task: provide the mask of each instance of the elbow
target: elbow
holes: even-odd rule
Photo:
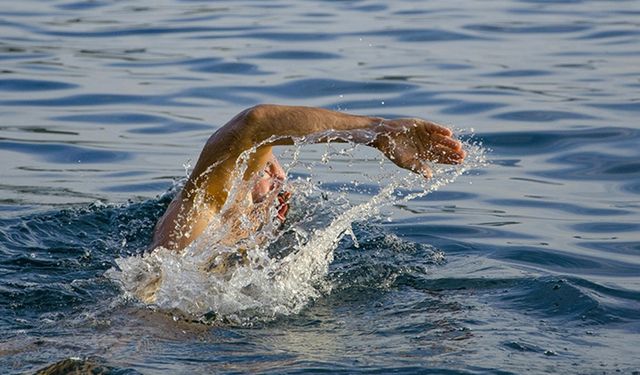
[[[241,145],[243,147],[250,147],[247,143],[255,144],[259,139],[260,128],[267,122],[267,118],[272,114],[274,105],[264,104],[259,104],[244,110],[237,115],[217,132],[212,135],[208,143],[216,143],[224,139],[225,144]]]
[[[254,124],[259,122],[265,118],[269,116],[269,114],[273,111],[274,105],[266,104],[259,104],[249,108],[242,112],[242,117],[244,121],[250,124]]]

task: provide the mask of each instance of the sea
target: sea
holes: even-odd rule
[[[218,0],[1,0],[0,9],[0,374],[301,374],[640,374],[640,1],[634,0],[423,0]],[[289,175],[286,184],[293,192],[290,216],[278,235],[252,250],[256,260],[224,278],[202,272],[195,256],[149,250],[154,226],[194,165],[206,139],[239,112],[261,103],[309,106],[384,118],[421,117],[452,128],[469,153],[459,166],[435,166],[431,181],[399,169],[375,150],[359,144],[299,144],[275,149]],[[130,292],[141,278],[159,272],[165,273],[162,298],[147,305]],[[202,252],[219,252],[216,242],[204,242]]]

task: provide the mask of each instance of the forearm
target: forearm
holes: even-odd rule
[[[315,143],[327,141],[340,142],[351,142],[368,145],[378,149],[400,167],[424,174],[425,167],[421,162],[427,160],[443,163],[460,163],[464,157],[464,153],[459,142],[451,139],[451,131],[437,124],[424,120],[413,118],[405,118],[386,120],[381,118],[347,114],[319,108],[273,105],[258,105],[240,113],[210,137],[202,152],[191,177],[188,183],[198,185],[196,179],[204,176],[208,178],[207,184],[212,192],[220,191],[235,167],[238,159],[242,153],[252,150],[245,174],[245,178],[262,169],[273,145],[290,145],[301,139],[306,143]]]
[[[373,117],[354,115],[318,108],[291,106],[269,105],[260,105],[247,110],[244,116],[245,124],[237,124],[242,128],[237,131],[244,134],[238,138],[247,138],[248,144],[253,145],[267,144],[268,145],[285,145],[294,143],[296,139],[306,138],[308,142],[339,141],[349,141],[357,143],[369,143],[376,134],[375,129],[384,119]]]

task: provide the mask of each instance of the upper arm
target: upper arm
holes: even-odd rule
[[[213,200],[219,208],[224,204],[237,173],[238,159],[246,154],[246,170],[242,178],[247,181],[254,173],[261,171],[271,155],[271,145],[291,145],[297,139],[314,135],[308,140],[312,142],[335,141],[354,141],[358,143],[366,143],[364,138],[352,137],[363,131],[368,131],[377,120],[369,117],[351,115],[319,108],[272,105],[256,105],[240,113],[212,135],[203,149],[186,186],[191,191],[205,187],[209,198]]]
[[[245,131],[248,124],[243,117],[236,116],[233,120],[211,136],[202,150],[184,189],[184,193],[191,195],[196,192],[205,192],[208,203],[219,209],[223,206],[234,183],[238,183],[240,178],[247,180],[255,173],[263,169],[271,153],[271,147],[267,145],[255,148],[249,132]],[[237,174],[242,170],[241,166],[247,167],[242,177]]]

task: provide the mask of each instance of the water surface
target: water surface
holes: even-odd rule
[[[133,1],[6,1],[0,9],[0,313],[0,367],[3,373],[27,373],[69,358],[118,373],[411,373],[629,373],[640,368],[637,338],[640,331],[640,155],[639,151],[640,5],[637,1],[378,1]],[[209,135],[242,109],[262,102],[316,106],[378,116],[420,116],[468,130],[488,149],[491,163],[426,196],[386,208],[383,215],[353,224],[357,244],[347,235],[336,248],[320,294],[293,314],[282,314],[248,324],[204,324],[125,299],[121,288],[104,274],[120,259],[143,253],[154,224],[170,200],[173,183],[183,177]],[[314,169],[313,180],[328,192],[349,186],[346,195],[352,206],[372,198],[383,185],[375,180],[381,169],[374,153],[361,152]],[[305,176],[304,163],[320,160],[324,147],[303,148],[298,176]],[[364,174],[371,176],[356,187],[351,180]]]

